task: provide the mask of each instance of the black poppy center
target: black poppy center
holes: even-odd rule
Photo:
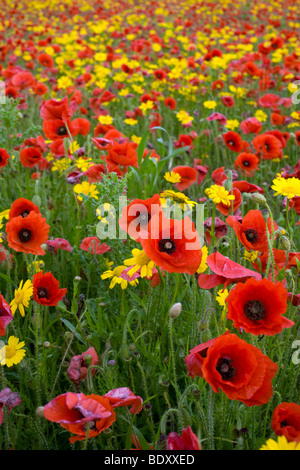
[[[289,426],[289,424],[287,420],[283,420],[280,424],[281,429],[283,427]]]
[[[233,141],[228,141],[228,145],[233,146],[235,146],[235,142]]]
[[[221,375],[223,380],[231,380],[234,376],[236,372],[236,367],[235,369],[232,365],[232,359],[228,357],[220,357],[218,361],[216,368],[216,369]]]
[[[244,311],[246,316],[251,320],[256,321],[262,320],[264,318],[265,314],[265,310],[264,306],[262,302],[258,300],[249,300],[244,307]]]
[[[159,250],[160,252],[164,252],[168,254],[172,254],[175,250],[176,249],[176,245],[174,241],[170,239],[163,239],[159,241]]]
[[[32,236],[31,230],[24,228],[20,230],[18,234],[20,241],[24,243],[30,241]]]
[[[63,136],[61,135],[65,135],[67,134],[67,130],[65,126],[60,126],[57,131],[58,135]]]
[[[24,210],[20,215],[24,218],[25,218],[29,215],[30,211],[26,210]]]
[[[256,230],[252,229],[249,229],[244,232],[247,240],[251,243],[255,243],[258,239],[258,234]]]
[[[251,166],[250,165],[250,162],[246,160],[244,162],[243,160],[243,165],[247,167]]]
[[[39,299],[44,299],[42,298],[48,299],[49,296],[48,289],[44,287],[39,287],[37,290],[37,295]]]

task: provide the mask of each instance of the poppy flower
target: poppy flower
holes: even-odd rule
[[[67,252],[72,252],[72,248],[69,242],[66,240],[62,238],[56,238],[54,239],[45,241],[48,246],[50,252],[54,252],[56,254],[59,249],[62,250],[69,251]]]
[[[0,295],[0,337],[5,335],[6,333],[6,328],[9,323],[13,320],[13,316],[9,305],[1,294]]]
[[[175,99],[171,97],[166,97],[168,98],[165,98],[164,102],[165,106],[172,110],[175,110],[176,108],[176,101]]]
[[[255,134],[259,134],[262,128],[262,123],[255,117],[251,117],[245,120],[240,123],[240,127],[244,134],[254,133]]]
[[[218,238],[222,238],[227,235],[228,228],[227,224],[217,217],[215,217],[214,224],[214,232],[216,237]],[[204,230],[205,230],[204,234],[208,245],[210,244],[211,238],[211,230],[212,218],[210,218],[205,221],[204,222]]]
[[[13,219],[15,217],[21,216],[24,218],[28,216],[31,211],[33,211],[37,213],[40,213],[39,207],[37,206],[31,201],[27,199],[23,198],[17,198],[19,199],[15,200],[11,206],[9,213],[9,220]]]
[[[45,84],[41,83],[38,82],[35,86],[34,89],[34,93],[35,93],[40,96],[41,96],[47,93],[48,89],[48,88]]]
[[[208,167],[207,165],[203,166],[201,164],[201,160],[199,159],[194,159],[194,167],[197,172],[197,184],[200,185],[205,178],[206,175],[208,171]]]
[[[233,131],[228,131],[228,132],[222,135],[222,137],[227,147],[231,150],[235,152],[241,152],[243,149],[243,141],[240,135],[237,133]]]
[[[228,307],[227,319],[232,320],[235,328],[256,335],[274,335],[281,332],[285,328],[292,327],[295,323],[282,315],[287,311],[287,291],[279,282],[275,284],[267,279],[257,280],[250,278],[244,283],[238,283],[230,292],[226,299],[227,309]]]
[[[71,358],[69,366],[67,370],[67,374],[69,378],[74,384],[78,386],[81,381],[87,379],[88,369],[90,366],[97,365],[99,359],[94,347],[90,347],[88,350],[79,355],[75,356]],[[92,375],[96,373],[96,369],[95,368],[90,371]],[[87,364],[87,359],[89,361]]]
[[[262,154],[262,159],[267,159],[282,158],[282,144],[280,140],[273,135],[265,133],[255,137],[252,143],[255,149]]]
[[[23,166],[28,168],[32,168],[39,163],[42,159],[42,154],[41,150],[35,147],[27,147],[29,148],[25,148],[20,151],[20,161]]]
[[[267,231],[266,227],[266,223],[264,218],[259,210],[250,210],[244,217],[241,222],[237,221],[233,216],[227,216],[226,222],[229,226],[233,228],[239,241],[244,245],[247,250],[252,251],[264,252],[268,247]],[[273,227],[271,226],[272,222],[270,216],[267,221],[268,231],[270,235],[279,228],[274,220],[273,222]]]
[[[131,166],[138,167],[138,160],[136,148],[137,148],[137,144],[133,142],[126,141],[124,142],[114,142],[112,146],[108,151],[108,155],[106,159],[107,167],[110,172],[113,171],[116,166],[121,166],[126,167]]]
[[[196,435],[192,430],[190,426],[186,428],[182,429],[181,435],[179,435],[175,432],[170,433],[167,438],[167,446],[168,450],[203,450],[199,443],[198,439]]]
[[[225,172],[224,167],[219,167],[221,168],[218,168],[213,171],[211,176],[213,181],[216,185],[223,186],[224,183],[228,178]]]
[[[272,380],[277,373],[278,367],[268,356],[264,355],[260,349],[252,345],[241,339],[235,334],[224,334],[216,338],[212,345],[207,348],[206,356],[202,364],[201,372],[204,378],[211,386],[217,394],[221,389],[229,399],[237,400],[242,402],[247,406],[253,406],[262,405],[268,402],[271,398],[273,393]]]
[[[62,289],[59,288],[59,282],[50,272],[46,273],[40,271],[33,276],[33,298],[38,304],[50,306],[56,306],[61,299],[66,295],[67,290],[66,288]]]
[[[37,57],[37,59],[38,63],[44,67],[49,68],[53,67],[54,63],[53,59],[52,58],[49,54],[43,53]]]
[[[13,407],[17,406],[21,403],[21,399],[20,395],[16,392],[14,392],[8,387],[5,388],[0,391],[0,425],[2,425],[4,417],[4,407],[7,406],[8,408],[9,413],[10,413]]]
[[[224,283],[224,288],[233,283],[244,282],[250,277],[260,280],[262,276],[257,272],[250,270],[231,260],[227,257],[218,252],[216,252],[211,254],[207,257],[206,262],[208,266],[214,274],[200,274],[198,278],[198,284],[200,288],[206,289],[210,289]]]
[[[233,184],[233,189],[240,189],[238,190],[242,193],[246,192],[248,193],[252,193],[257,192],[261,194],[264,194],[264,189],[254,184],[250,183],[246,181],[234,181]]]
[[[59,101],[52,99],[43,101],[40,107],[40,115],[43,120],[54,120],[58,119],[63,120],[67,120],[71,115],[71,111],[69,107],[68,101],[68,97],[64,97],[63,99]]]
[[[299,147],[300,145],[300,131],[296,131],[298,132],[295,132],[295,137],[296,143]]]
[[[158,266],[169,272],[177,272],[194,274],[199,267],[202,259],[202,254],[199,236],[191,219],[186,216],[183,220],[169,219],[165,216],[163,212],[159,212],[152,216],[149,222],[147,231],[141,230],[140,242],[147,256]]]
[[[86,435],[87,423],[89,423],[89,428],[88,439],[92,438],[96,436],[112,425],[113,422],[117,419],[112,404],[108,398],[98,395],[92,394],[87,396],[81,393],[68,392],[58,396],[45,405],[43,409],[44,416],[47,420],[58,423],[65,429],[75,435],[70,438],[70,443],[86,439]]]
[[[202,343],[190,350],[188,357],[187,355],[184,362],[187,368],[188,376],[195,378],[194,376],[203,377],[202,368],[203,363],[206,357],[207,357],[207,353],[208,349],[212,346],[217,338],[214,338],[204,343]],[[229,334],[230,332],[228,330],[223,334]]]
[[[102,164],[97,164],[93,165],[84,172],[84,175],[88,178],[88,182],[91,183],[97,182],[101,181],[102,178],[104,173],[105,173],[105,166]]]
[[[129,234],[130,237],[136,239],[138,242],[140,230],[142,229],[146,231],[148,227],[148,223],[153,215],[162,210],[161,207],[160,198],[159,194],[156,194],[150,198],[145,200],[139,199],[135,199],[128,205],[122,209],[121,216],[119,220],[119,225],[123,231]]]
[[[254,154],[245,152],[241,152],[243,153],[239,154],[234,163],[236,169],[240,169],[245,172],[248,177],[252,176],[258,168],[259,163],[260,161],[258,157]]]
[[[272,421],[271,425],[273,430],[277,436],[285,436],[288,442],[300,442],[300,405],[292,402],[291,403],[283,402],[276,407],[273,412]]]
[[[70,131],[70,135],[71,134],[73,138],[76,134],[76,133],[75,129],[73,129],[70,118],[64,121],[60,119],[56,119],[52,120],[44,120],[43,123],[43,132],[47,139],[54,140],[68,137]]]
[[[111,248],[107,244],[103,243],[101,244],[100,240],[96,237],[88,237],[84,239],[83,239],[80,245],[80,249],[93,254],[103,254],[110,250]]]
[[[129,409],[129,413],[134,414],[138,414],[142,410],[142,406],[143,400],[140,396],[136,396],[129,388],[125,387],[121,387],[110,391],[103,396],[107,397],[114,408],[118,407],[129,406],[131,405],[131,408]]]
[[[18,252],[30,253],[37,255],[44,255],[45,251],[40,246],[48,241],[49,230],[50,228],[45,219],[41,214],[34,211],[31,211],[26,218],[21,216],[15,217],[9,221],[6,225],[7,240],[9,247]]]
[[[5,148],[0,148],[0,168],[5,167],[7,164],[9,158],[10,158],[8,153]]]
[[[235,103],[234,98],[230,96],[222,96],[221,99],[223,104],[227,107],[234,107]]]
[[[275,95],[271,93],[263,95],[258,101],[258,105],[261,107],[266,108],[271,108],[275,106],[279,100],[281,98],[277,95]]]
[[[178,167],[174,167],[171,171],[180,175],[181,178],[179,182],[174,185],[179,191],[183,191],[195,183],[196,183],[198,175],[197,170],[191,167],[187,166],[176,166]]]

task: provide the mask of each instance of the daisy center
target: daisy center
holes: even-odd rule
[[[258,300],[249,300],[244,307],[244,311],[247,318],[254,321],[258,321],[263,319],[265,315],[265,310],[264,306],[262,302]]]
[[[9,359],[15,356],[16,352],[16,351],[15,347],[7,345],[5,347],[5,358],[8,359]]]

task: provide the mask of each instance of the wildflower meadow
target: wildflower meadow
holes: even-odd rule
[[[166,451],[229,451],[300,450],[300,71],[300,14],[297,0],[159,0],[1,0],[0,17],[0,450],[98,450],[129,455],[132,450],[148,451],[154,458]]]

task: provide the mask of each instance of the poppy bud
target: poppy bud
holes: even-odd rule
[[[258,204],[266,204],[266,200],[264,196],[262,194],[258,193],[253,193],[251,197],[252,200]]]
[[[75,276],[74,280],[75,282],[79,282],[83,279],[79,276]]]
[[[37,408],[36,411],[36,416],[40,418],[43,418],[44,416],[44,408],[45,407],[41,406]]]
[[[182,310],[182,304],[180,303],[176,303],[170,308],[169,315],[172,319],[177,318],[180,314]]]
[[[201,332],[205,331],[208,327],[207,321],[203,319],[201,319],[198,324],[198,328],[199,332]]]
[[[49,341],[45,341],[43,344],[43,345],[45,348],[49,348],[51,344],[50,343]]]
[[[49,247],[47,243],[45,243],[41,245],[41,248],[46,252],[50,251],[49,250]]]
[[[196,389],[195,388],[192,392],[192,394],[197,400],[201,395],[201,394],[200,390]]]
[[[285,236],[281,236],[283,237],[280,237],[280,247],[285,251],[289,252],[291,248],[291,244],[289,239]]]

